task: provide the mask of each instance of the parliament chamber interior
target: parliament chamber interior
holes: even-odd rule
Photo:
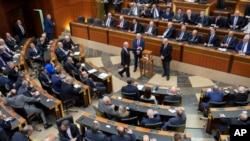
[[[230,134],[237,126],[250,129],[250,108],[249,104],[250,80],[250,0],[244,0],[41,0],[0,0],[0,15],[1,19],[0,28],[0,141],[163,141],[235,141],[243,137],[235,138]]]

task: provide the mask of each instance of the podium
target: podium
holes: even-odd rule
[[[144,50],[142,53],[142,57],[139,61],[140,72],[140,76],[146,76],[147,78],[151,78],[153,75],[153,67],[154,67],[152,55],[152,51],[148,50]]]

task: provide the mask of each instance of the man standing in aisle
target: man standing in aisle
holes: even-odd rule
[[[50,14],[47,14],[47,16],[45,20],[44,21],[44,31],[47,35],[49,41],[53,40],[53,30],[55,29],[53,29],[55,25],[55,24],[53,21],[52,23],[51,16]]]
[[[121,71],[118,72],[121,77],[123,77],[123,73],[126,72],[126,75],[129,79],[130,75],[129,67],[130,63],[130,57],[129,46],[128,42],[124,42],[123,45],[123,47],[121,51],[121,63],[122,67],[123,67]]]
[[[162,76],[162,77],[166,76],[167,78],[167,80],[169,80],[170,68],[170,63],[172,59],[171,52],[172,54],[172,46],[168,44],[168,39],[166,38],[164,38],[162,42],[162,43],[160,51],[160,55],[162,62],[164,72]]]
[[[142,38],[140,33],[136,34],[136,39],[133,40],[133,48],[132,48],[134,56],[134,72],[136,72],[138,64],[138,60],[142,57],[142,53],[144,49],[145,45],[145,42]]]

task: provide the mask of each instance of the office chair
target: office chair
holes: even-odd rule
[[[39,121],[41,120],[39,116],[38,117],[38,113],[35,112],[28,114],[24,108],[18,108],[12,107],[15,112],[24,118],[25,118],[28,124],[32,125],[32,127],[33,127],[35,131],[37,131],[41,132],[42,130],[37,128],[36,125],[40,123],[39,122],[35,124],[32,124],[32,122],[38,119]]]
[[[164,100],[162,103],[162,105],[177,106],[180,106],[181,102],[180,104],[180,101],[176,101]]]
[[[79,16],[77,20],[77,22],[84,23],[85,23],[85,17],[83,16]]]
[[[128,14],[130,10],[129,8],[122,8],[121,13],[125,15],[129,15]]]
[[[69,115],[65,116],[57,120],[56,119],[56,123],[58,130],[60,128],[61,124],[64,120],[68,120],[70,123],[74,123],[73,116],[72,115]]]
[[[124,98],[130,99],[133,100],[137,100],[138,98],[139,97],[135,97],[136,93],[131,93],[121,92],[121,96]]]
[[[139,101],[147,103],[155,104],[154,99],[148,99],[141,97],[139,100]]]
[[[138,117],[137,116],[133,116],[133,117],[126,118],[122,118],[121,117],[120,122],[125,123],[130,125],[134,125],[137,126],[138,124]]]
[[[87,20],[88,25],[89,24],[93,24],[94,20],[94,18],[89,17]]]
[[[102,20],[97,18],[95,19],[94,20],[93,25],[96,26],[102,26]]]
[[[168,125],[167,127],[167,131],[171,131],[184,133],[186,126],[186,124],[181,124],[183,125]]]
[[[156,129],[160,130],[162,126],[163,123],[161,122],[156,122],[158,123],[149,124],[145,124],[144,127],[152,129]]]
[[[209,107],[210,108],[216,108],[223,107],[227,104],[226,103],[225,101],[221,102],[210,102],[209,105],[208,109],[205,109],[204,107],[203,113],[203,117],[200,117],[200,120],[203,119],[207,120],[208,114]]]

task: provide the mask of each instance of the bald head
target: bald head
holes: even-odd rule
[[[162,41],[162,42],[165,46],[168,42],[168,39],[166,38],[165,37]]]
[[[242,121],[246,121],[248,117],[247,113],[242,113],[239,115],[239,119]]]
[[[62,48],[63,47],[63,43],[62,42],[58,42],[57,45],[58,47]]]
[[[228,36],[232,37],[234,35],[234,31],[229,31]]]
[[[65,82],[69,84],[73,84],[73,79],[70,77],[66,77],[65,80]]]
[[[168,26],[167,24],[168,29],[173,27],[173,23],[172,22],[168,22]]]
[[[104,104],[107,105],[111,104],[111,101],[109,97],[108,96],[104,96],[103,99]]]
[[[143,135],[142,141],[150,141],[150,139],[148,135]]]
[[[196,36],[198,32],[197,30],[193,30],[192,33],[193,36]]]
[[[154,111],[152,109],[148,109],[147,112],[148,119],[149,118],[154,118]]]
[[[250,36],[248,34],[243,37],[243,42],[246,43],[249,41]]]
[[[141,34],[139,33],[137,33],[136,36],[137,39],[141,39]]]
[[[238,10],[236,10],[234,14],[234,16],[238,17],[239,15],[240,17],[240,11]]]
[[[150,21],[149,26],[152,27],[154,26],[154,22],[152,21]]]
[[[0,39],[0,44],[3,45],[5,44],[5,42],[1,37]]]
[[[129,47],[129,43],[128,42],[124,42],[123,45],[123,47],[128,48]]]
[[[174,85],[173,88],[172,86],[170,90],[171,94],[176,94],[177,93],[177,89]]]

